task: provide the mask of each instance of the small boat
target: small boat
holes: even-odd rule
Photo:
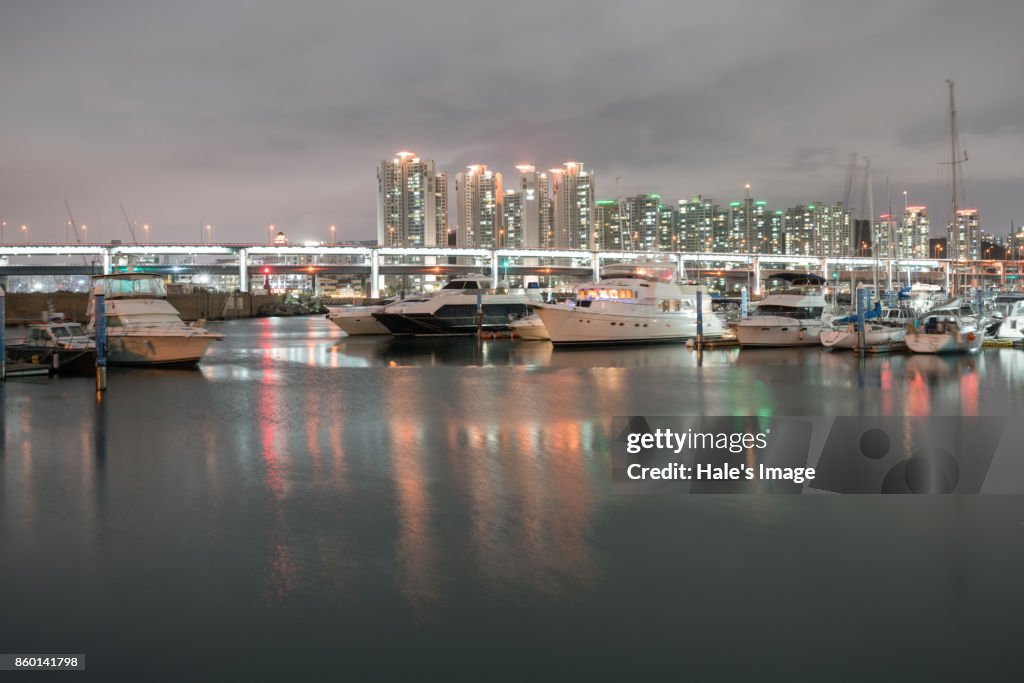
[[[389,306],[401,302],[418,302],[425,301],[429,298],[417,295],[402,298],[398,296],[386,298],[372,304],[361,306],[336,308],[326,317],[349,336],[372,335],[387,335],[391,333],[388,329],[372,315],[383,311]]]
[[[93,276],[93,293],[105,295],[105,305],[107,348],[107,363],[114,365],[192,365],[197,364],[213,341],[223,339],[223,335],[183,322],[178,311],[167,300],[166,290],[162,277],[154,274],[136,273]],[[96,318],[95,299],[91,297],[88,311],[90,318],[87,329],[94,335]]]
[[[820,333],[827,329],[830,321],[823,290],[826,280],[819,275],[808,273],[778,273],[768,279],[781,281],[783,285],[773,290],[758,304],[755,314],[737,323],[734,329],[741,346],[779,347],[790,346],[817,346],[821,344]]]
[[[675,265],[661,264],[621,264],[604,270],[600,282],[577,286],[574,299],[566,304],[539,304],[535,308],[554,345],[641,344],[683,342],[697,335],[697,286],[675,283]],[[710,296],[703,296],[702,309],[703,333],[706,338],[721,338],[726,328],[713,311]],[[622,271],[627,277],[607,276]]]
[[[7,344],[7,354],[12,360],[46,366],[57,374],[88,374],[95,369],[95,343],[80,323],[63,321],[28,324],[26,338]]]
[[[535,312],[526,317],[513,321],[508,325],[514,336],[524,341],[546,341],[551,339],[542,320],[538,314]]]
[[[925,316],[915,328],[906,333],[905,342],[912,352],[933,354],[950,353],[974,353],[983,347],[984,331],[973,322],[965,320],[951,313],[945,312],[934,312]]]

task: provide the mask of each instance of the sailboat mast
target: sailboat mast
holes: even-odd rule
[[[951,203],[952,207],[951,228],[948,237],[957,244],[954,250],[952,245],[947,245],[947,253],[949,258],[960,259],[957,219],[957,185],[958,145],[956,127],[956,117],[954,93],[954,81],[947,79],[949,90],[949,101],[951,156],[952,192]]]

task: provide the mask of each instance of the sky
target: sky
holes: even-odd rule
[[[872,159],[874,212],[902,211],[904,190],[911,205],[929,205],[935,235],[950,217],[948,79],[954,80],[961,147],[968,152],[961,205],[979,208],[984,229],[999,235],[1024,222],[1024,39],[1023,2],[781,0],[693,2],[461,2],[366,2],[0,0],[0,213],[7,243],[22,240],[24,223],[33,242],[64,241],[68,229],[65,199],[91,241],[130,240],[123,209],[138,227],[148,223],[152,242],[198,242],[207,223],[216,242],[263,242],[272,223],[295,241],[329,239],[333,223],[338,241],[373,239],[376,234],[376,167],[401,149],[413,151],[449,172],[454,206],[454,175],[470,164],[485,164],[514,181],[516,163],[552,168],[572,159],[596,173],[597,200],[623,195],[653,192],[670,202],[700,194],[724,203],[742,198],[745,184],[772,208],[843,200],[849,153]],[[863,211],[862,166],[851,199],[857,213]]]

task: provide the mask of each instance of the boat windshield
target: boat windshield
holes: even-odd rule
[[[94,280],[94,293],[101,293],[110,298],[166,298],[167,295],[163,280],[159,277],[105,277]]]
[[[788,317],[803,319],[816,319],[821,317],[823,311],[823,307],[799,307],[779,305],[760,305],[756,311],[756,315],[760,316],[762,315]]]
[[[621,288],[582,288],[578,290],[577,297],[578,301],[599,300],[631,300],[636,298],[634,291],[629,289]]]
[[[75,324],[76,325],[54,326],[52,330],[54,336],[60,339],[65,339],[75,337],[83,337],[87,335],[81,325]]]

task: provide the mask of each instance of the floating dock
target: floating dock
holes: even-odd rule
[[[5,363],[4,371],[5,379],[35,376],[46,376],[50,374],[50,368],[47,366],[36,364],[9,361]]]

